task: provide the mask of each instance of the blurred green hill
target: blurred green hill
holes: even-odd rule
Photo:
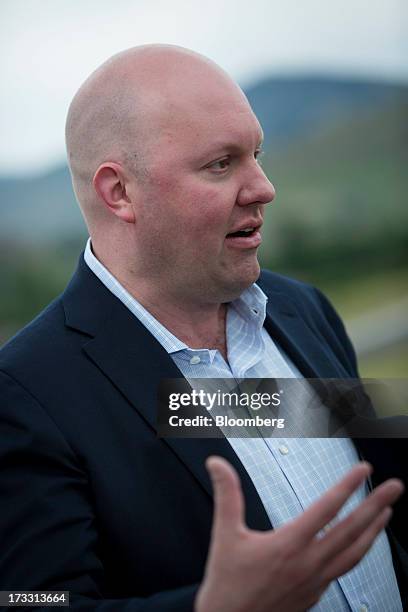
[[[316,281],[328,281],[335,275],[337,283],[341,278],[371,273],[375,265],[378,271],[395,266],[402,267],[407,266],[408,220],[407,192],[408,188],[408,97],[397,102],[393,101],[380,110],[360,112],[334,125],[328,125],[312,135],[288,146],[284,153],[272,147],[263,160],[265,171],[276,187],[277,195],[273,204],[268,207],[265,224],[265,241],[261,255],[270,266],[284,268],[288,273],[295,272]]]
[[[325,125],[329,126],[349,120],[355,115],[382,109],[390,104],[406,101],[407,91],[406,85],[365,81],[361,80],[330,77],[318,77],[310,75],[296,78],[284,76],[261,80],[245,90],[246,94],[262,125],[265,135],[266,148],[277,146],[281,147],[314,134]]]

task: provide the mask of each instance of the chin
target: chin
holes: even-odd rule
[[[241,265],[237,271],[237,276],[243,281],[241,282],[246,286],[243,288],[247,288],[255,282],[259,278],[260,274],[260,267],[257,257],[252,260],[246,262]]]
[[[257,260],[254,262],[245,262],[227,278],[225,280],[225,289],[226,299],[223,299],[223,302],[228,302],[238,298],[242,293],[258,280],[260,273],[260,267]]]

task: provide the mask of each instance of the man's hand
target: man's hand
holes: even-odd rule
[[[316,603],[332,580],[346,573],[358,563],[369,549],[378,534],[388,522],[392,512],[390,506],[401,494],[404,488],[400,480],[391,479],[378,487],[351,513],[322,535],[321,531],[336,515],[347,500],[369,475],[372,468],[368,463],[359,463],[336,485],[330,489],[298,518],[275,530],[264,532],[250,530],[244,523],[244,502],[237,473],[227,461],[219,457],[210,457],[206,463],[214,488],[215,504],[211,543],[204,578],[196,599],[196,612],[270,612],[274,610],[289,612],[305,611]]]

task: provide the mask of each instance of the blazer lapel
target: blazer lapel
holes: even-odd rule
[[[273,339],[283,350],[298,368],[305,378],[348,378],[347,373],[328,350],[327,346],[322,342],[316,334],[300,315],[294,302],[285,295],[277,292],[272,292],[267,303],[267,314],[265,322],[265,327]]]

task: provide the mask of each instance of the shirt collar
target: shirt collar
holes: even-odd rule
[[[236,310],[237,314],[249,322],[256,325],[259,328],[263,326],[266,316],[266,307],[268,299],[266,295],[258,285],[255,283],[248,288],[235,300],[230,303],[230,306]]]

